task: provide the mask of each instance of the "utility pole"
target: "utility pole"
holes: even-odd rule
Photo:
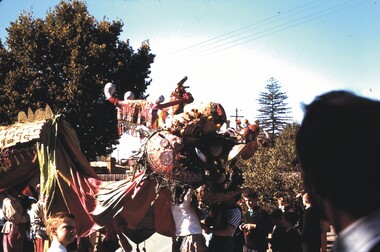
[[[242,118],[245,116],[242,116],[238,115],[238,110],[236,107],[235,114],[236,115],[232,115],[229,117],[234,117],[235,119],[235,124],[236,122],[238,119],[238,118]],[[235,129],[237,129],[237,125],[236,124]]]

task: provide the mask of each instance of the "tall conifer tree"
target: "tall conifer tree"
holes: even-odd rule
[[[257,99],[260,106],[258,110],[259,114],[257,118],[260,122],[260,126],[269,133],[271,139],[275,140],[276,136],[283,130],[287,123],[291,122],[292,118],[289,116],[290,110],[286,102],[287,97],[286,93],[281,91],[282,87],[276,79],[273,77],[267,80],[266,91],[259,93],[259,98]]]

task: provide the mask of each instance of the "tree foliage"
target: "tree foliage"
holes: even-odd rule
[[[270,137],[273,141],[275,138],[284,127],[288,123],[292,120],[290,116],[289,117],[290,109],[285,101],[288,97],[285,93],[281,91],[281,86],[277,80],[273,78],[267,79],[266,92],[260,92],[258,100],[260,106],[258,110],[259,114],[257,118],[260,122],[260,126],[270,134]]]
[[[0,42],[0,96],[1,100],[0,111],[0,124],[8,124],[13,122],[19,111],[27,111],[28,107],[33,110],[45,107],[47,103],[56,114],[64,114],[67,121],[73,125],[80,141],[82,150],[89,159],[93,159],[97,155],[103,155],[110,152],[112,144],[117,143],[116,118],[113,106],[106,101],[103,92],[104,85],[108,82],[116,83],[118,91],[115,95],[122,99],[123,94],[128,90],[133,91],[138,98],[145,98],[144,93],[151,82],[149,78],[150,66],[154,60],[154,55],[150,53],[150,45],[144,42],[137,51],[133,50],[128,41],[122,41],[118,39],[122,31],[123,23],[119,20],[110,22],[105,19],[98,21],[90,15],[84,2],[74,0],[72,1],[61,1],[54,9],[47,12],[45,19],[34,19],[31,13],[24,13],[7,28],[8,35],[6,41],[6,47]]]
[[[295,200],[297,194],[303,192],[302,182],[299,170],[299,163],[296,156],[295,139],[296,134],[299,127],[297,123],[292,124],[287,124],[278,137],[275,146],[267,147],[261,147],[255,154],[253,158],[246,161],[242,161],[241,167],[245,167],[243,172],[244,180],[244,186],[253,188],[258,192],[259,198],[259,204],[269,211],[277,207],[277,197],[282,196],[287,197],[290,201]]]

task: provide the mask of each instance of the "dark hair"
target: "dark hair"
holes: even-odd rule
[[[378,194],[380,187],[377,174],[380,163],[380,102],[365,98],[346,91],[333,91],[317,97],[310,105],[305,107],[305,115],[296,138],[296,147],[301,164],[304,182],[306,189],[310,194],[312,202],[315,195],[325,199],[329,199],[337,207],[343,209],[356,218],[367,214],[380,207],[380,198]]]
[[[287,197],[285,196],[279,196],[278,198],[277,196],[277,201],[280,201],[281,199],[282,202],[289,203],[289,201]]]
[[[284,212],[282,216],[287,220],[290,221],[290,222],[292,226],[296,225],[296,224],[298,220],[298,216],[295,212],[289,211],[291,212]]]
[[[242,193],[243,197],[247,197],[247,198],[249,197],[255,199],[258,197],[257,192],[250,188],[245,188],[247,189],[244,189]]]
[[[185,196],[187,192],[190,188],[190,186],[186,185],[185,186],[179,185],[175,185],[175,187],[173,189],[174,193],[173,198],[173,204],[178,204],[178,205],[183,203],[184,199]]]
[[[270,218],[275,219],[281,218],[281,217],[283,213],[281,209],[274,209],[270,214]]]

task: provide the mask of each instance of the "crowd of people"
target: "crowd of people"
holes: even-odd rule
[[[305,251],[310,252],[315,251],[322,252],[327,251],[327,229],[331,226],[321,219],[316,210],[310,203],[308,192],[295,199],[295,204],[291,204],[283,197],[278,198],[279,207],[269,212],[259,205],[257,192],[251,188],[244,189],[243,192],[227,198],[222,202],[215,205],[199,218],[196,213],[200,204],[192,204],[192,197],[193,193],[191,188],[187,188],[182,201],[173,205],[172,209],[177,231],[177,238],[176,251],[186,252],[191,251],[198,251],[253,252],[267,252],[269,249],[274,252],[300,252]]]
[[[269,213],[258,204],[258,194],[254,189],[248,188],[205,211],[201,211],[199,202],[193,201],[193,188],[181,188],[172,207],[173,218],[175,222],[177,239],[174,246],[175,251],[188,252],[215,251],[228,252],[242,251],[247,252],[266,252],[269,248],[274,252],[326,252],[326,230],[331,224],[338,235],[334,244],[333,252],[380,252],[380,198],[377,194],[380,190],[380,185],[378,181],[380,130],[380,102],[361,97],[346,91],[333,91],[317,97],[310,105],[306,106],[306,113],[296,139],[296,146],[302,169],[305,191],[302,195],[302,208],[289,204],[285,197],[278,197],[278,208]],[[45,221],[39,201],[16,190],[9,190],[2,193],[2,210],[4,221],[2,229],[3,251],[29,251],[26,241],[33,241],[32,251],[41,251],[38,244],[50,243],[49,252],[58,251],[67,251],[67,247],[76,239],[75,220],[73,214],[61,212],[54,214]],[[365,126],[368,136],[361,135],[363,127],[358,127],[358,123]],[[246,205],[238,205],[242,201]]]
[[[192,204],[196,202],[195,191],[188,186],[179,193],[183,195],[182,200],[174,202],[172,209],[173,217],[175,221],[177,239],[174,245],[176,251],[218,252],[222,251],[231,252],[243,251],[252,252],[266,252],[269,248],[274,252],[323,251],[321,239],[322,230],[319,217],[309,203],[307,193],[303,197],[305,209],[303,216],[299,216],[296,208],[287,203],[286,199],[280,196],[278,208],[270,213],[258,205],[258,194],[252,189],[247,189],[240,193],[228,198],[215,206],[203,216],[198,204]],[[2,228],[3,244],[3,251],[7,252],[14,251],[36,252],[51,251],[67,251],[76,237],[75,226],[75,218],[72,214],[63,212],[56,213],[45,219],[42,202],[38,200],[38,195],[28,196],[25,191],[9,190],[2,194],[2,211],[5,221]]]
[[[35,187],[29,186],[24,190],[13,188],[0,193],[0,202],[2,217],[1,227],[2,245],[0,248],[0,252],[61,252],[72,251],[65,248],[75,248],[76,244],[72,242],[76,239],[76,231],[75,218],[71,213],[61,212],[53,214],[47,219],[43,209],[43,205],[39,198],[39,184]]]

